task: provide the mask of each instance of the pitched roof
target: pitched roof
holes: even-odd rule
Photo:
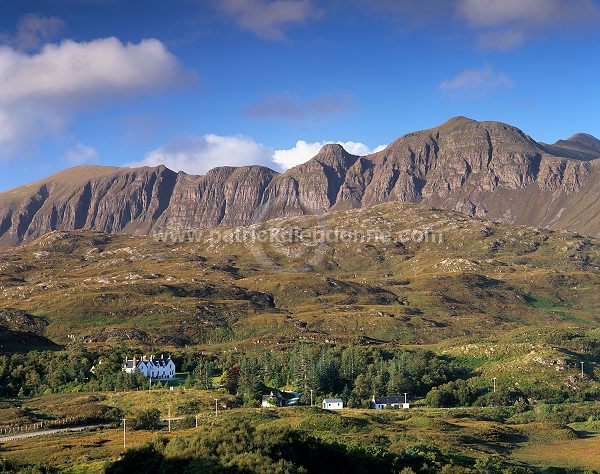
[[[172,363],[170,356],[164,360],[163,358],[151,357],[147,359],[135,359],[135,367],[143,366],[152,367],[166,367],[170,363]],[[129,369],[134,367],[134,359],[125,359],[124,367]]]
[[[322,401],[325,403],[343,403],[343,400],[340,398],[327,398]]]
[[[377,404],[399,404],[404,403],[403,397],[395,396],[379,397],[375,396],[374,399],[374,403]]]

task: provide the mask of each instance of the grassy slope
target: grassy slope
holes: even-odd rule
[[[387,232],[394,236],[411,235],[412,229],[430,229],[443,236],[443,242],[420,242],[345,241],[316,246],[301,242],[259,245],[249,242],[225,243],[214,236],[227,236],[229,229],[206,233],[195,243],[166,243],[153,240],[91,233],[52,233],[22,248],[0,251],[0,294],[3,307],[27,310],[48,320],[46,335],[60,344],[68,341],[67,334],[98,344],[118,340],[160,345],[217,342],[225,335],[231,341],[266,344],[299,339],[355,342],[360,335],[392,344],[432,344],[452,338],[493,336],[528,325],[598,328],[600,246],[596,241],[568,233],[494,224],[448,212],[428,210],[413,205],[387,204],[370,209],[278,220],[260,226],[343,229],[362,233]],[[299,271],[307,262],[315,265],[310,271]]]

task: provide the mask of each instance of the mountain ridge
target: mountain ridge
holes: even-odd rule
[[[341,145],[327,144],[311,160],[280,173],[262,166],[217,167],[200,176],[174,172],[164,166],[136,168],[87,166],[68,169],[41,180],[0,194],[0,245],[11,246],[32,240],[50,231],[85,229],[137,235],[220,226],[239,226],[279,217],[321,213],[370,206],[390,201],[417,202],[474,216],[503,222],[572,230],[591,235],[600,235],[600,206],[596,198],[600,190],[600,140],[586,134],[579,134],[551,145],[537,142],[518,128],[499,122],[480,122],[464,117],[455,117],[437,127],[405,134],[382,150],[365,156],[351,155]]]

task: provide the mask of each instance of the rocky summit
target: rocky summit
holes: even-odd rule
[[[419,202],[431,207],[457,211],[469,215],[502,222],[576,231],[591,236],[600,236],[600,140],[586,134],[579,134],[551,145],[537,142],[516,127],[497,122],[479,122],[463,117],[456,117],[437,127],[404,135],[381,151],[367,156],[352,156],[341,145],[326,145],[309,161],[281,173],[259,166],[215,168],[202,177],[172,171],[165,167],[124,168],[85,166],[68,169],[42,180],[0,194],[0,246],[11,246],[32,240],[50,231],[82,229],[141,235],[174,230],[245,225],[279,217],[313,214],[371,206],[391,201]]]

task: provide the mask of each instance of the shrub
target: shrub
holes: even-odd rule
[[[198,399],[192,399],[186,401],[178,406],[178,412],[185,415],[194,415],[202,411],[204,411],[209,407]],[[211,407],[212,409],[212,404]]]
[[[177,421],[177,425],[178,427],[183,429],[192,428],[196,426],[196,417],[191,415],[187,416],[186,416],[182,419]]]
[[[139,430],[155,430],[161,428],[160,411],[155,408],[150,408],[152,409],[145,410],[139,413],[136,417],[134,421],[134,429]]]
[[[476,389],[468,384],[465,380],[460,379],[439,386],[430,390],[426,397],[426,402],[429,406],[436,407],[444,407],[467,406],[472,404],[476,397]]]

